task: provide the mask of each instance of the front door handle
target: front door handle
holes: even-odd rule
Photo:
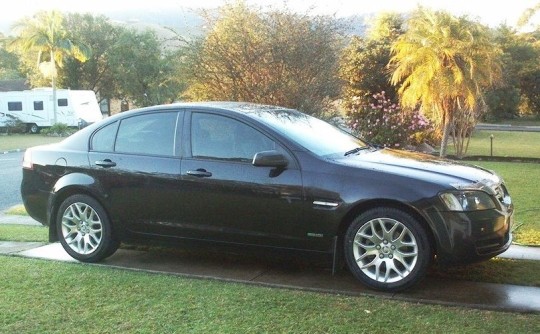
[[[95,162],[96,165],[106,168],[115,167],[116,165],[117,164],[109,159],[104,159],[106,160],[100,160]]]
[[[211,177],[212,175],[212,173],[207,171],[204,169],[199,169],[195,170],[188,170],[187,173],[189,175],[197,177]]]

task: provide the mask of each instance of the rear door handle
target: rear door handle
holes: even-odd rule
[[[100,160],[95,162],[96,165],[106,168],[115,167],[116,165],[117,164],[109,159],[104,159],[106,160]]]
[[[198,169],[196,170],[191,170],[187,171],[187,174],[192,176],[199,177],[211,177],[212,175],[212,173],[207,171],[204,169]]]

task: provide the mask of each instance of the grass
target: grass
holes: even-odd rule
[[[60,137],[53,137],[45,136],[37,134],[14,134],[10,135],[0,135],[0,152],[17,149],[23,150],[33,146],[55,143],[65,139]]]
[[[409,333],[427,332],[434,333],[499,333],[503,332],[536,333],[540,325],[540,314],[518,314],[409,303],[372,297],[351,297],[262,287],[128,271],[116,269],[10,257],[0,257],[0,281],[2,285],[2,302],[0,306],[0,326],[6,333],[45,333],[63,332],[68,328],[74,328],[78,332],[113,333],[118,332],[165,333],[334,333],[381,332],[385,329],[392,332]]]
[[[493,156],[502,157],[540,158],[540,132],[528,132],[492,131],[482,130],[474,132],[467,152],[467,156],[490,156],[491,152],[490,144],[491,146],[490,135],[494,134],[493,145]],[[454,148],[452,144],[448,144],[449,154],[454,154]]]
[[[0,224],[0,241],[8,241],[31,242],[48,242],[48,228],[44,226],[30,226],[22,225]]]
[[[517,243],[526,244],[540,245],[540,201],[540,164],[530,163],[490,162],[474,162],[474,164],[496,171],[505,181],[515,206],[515,227],[514,238]]]
[[[19,204],[21,205],[16,205],[7,209],[5,212],[5,214],[12,215],[17,215],[28,216],[28,214],[24,206],[25,205]]]

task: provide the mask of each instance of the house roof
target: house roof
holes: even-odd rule
[[[29,85],[27,84],[26,79],[14,79],[12,80],[0,80],[0,92],[13,91],[21,91],[30,89]]]

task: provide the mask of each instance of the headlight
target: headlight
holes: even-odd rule
[[[451,192],[441,193],[440,197],[444,203],[450,211],[472,211],[492,209],[496,207],[494,202],[491,196],[486,193],[482,191],[460,191],[458,192]]]

